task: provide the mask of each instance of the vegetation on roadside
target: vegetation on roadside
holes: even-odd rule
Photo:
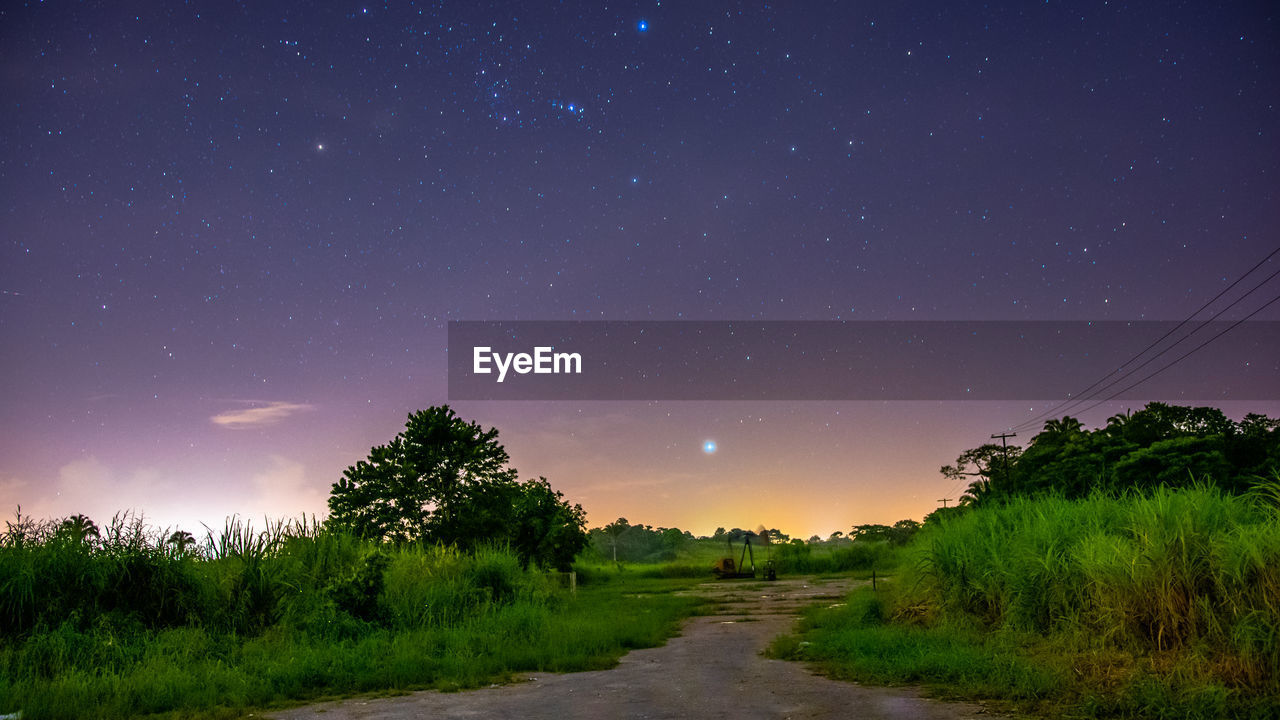
[[[519,555],[503,548],[479,547],[468,553],[444,546],[386,545],[310,524],[276,524],[260,532],[236,520],[201,543],[148,528],[136,519],[119,517],[101,532],[90,522],[39,523],[19,516],[0,539],[0,714],[21,711],[23,718],[132,717],[155,713],[236,717],[246,709],[344,694],[428,688],[457,689],[502,680],[524,671],[567,671],[608,667],[629,649],[661,644],[698,605],[697,599],[670,592],[681,584],[622,576],[583,585],[572,595],[552,576],[527,567]]]
[[[681,591],[706,578],[717,559],[752,548],[757,569],[769,564],[780,574],[894,575],[882,591],[859,590],[845,603],[808,612],[799,635],[778,639],[774,655],[817,662],[835,676],[874,682],[924,683],[949,695],[1001,700],[1048,714],[1185,718],[1280,716],[1280,485],[1247,474],[1280,462],[1280,423],[1256,414],[1234,423],[1212,408],[1181,408],[1155,403],[1091,432],[1070,418],[1050,421],[1025,449],[990,445],[968,451],[942,473],[952,479],[974,476],[961,506],[889,525],[862,525],[805,541],[772,529],[719,529],[710,537],[619,520],[587,533],[583,512],[542,479],[520,482],[493,430],[461,420],[446,406],[412,414],[403,432],[352,467],[333,485],[327,522],[274,523],[259,532],[235,518],[200,542],[187,532],[158,531],[125,514],[101,529],[83,515],[45,523],[18,515],[0,535],[0,714],[21,710],[24,717],[237,716],[247,709],[357,693],[471,687],[526,672],[606,668],[629,649],[661,644],[701,602]],[[575,569],[579,591],[570,594],[547,569]]]
[[[558,671],[608,667],[629,649],[663,643],[700,601],[671,593],[672,582],[597,575],[578,592],[568,593],[545,568],[567,569],[586,542],[584,513],[542,479],[520,482],[492,428],[486,430],[441,406],[410,415],[404,431],[345,472],[331,490],[329,518],[321,525],[304,522],[270,524],[260,532],[236,518],[200,543],[189,533],[158,531],[132,516],[117,516],[104,531],[85,516],[42,522],[18,516],[0,537],[0,714],[21,711],[23,718],[128,717],[151,714],[239,715],[245,709],[341,694],[474,686],[525,671]]]
[[[924,683],[949,696],[1004,699],[1030,710],[1099,717],[1220,718],[1274,717],[1280,714],[1280,511],[1275,484],[1244,497],[1204,485],[1115,496],[1097,493],[1078,501],[1053,496],[1016,498],[930,524],[909,548],[903,570],[889,591],[858,590],[844,606],[810,611],[799,635],[781,639],[772,646],[776,656],[815,661],[834,676],[871,682]]]

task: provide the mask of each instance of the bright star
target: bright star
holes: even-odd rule
[[[638,31],[642,33],[648,31],[648,25],[647,20],[642,20],[638,21],[637,27]]]
[[[717,448],[717,443],[713,440],[706,440],[703,445],[703,449],[704,453],[708,454],[712,454],[716,452]]]

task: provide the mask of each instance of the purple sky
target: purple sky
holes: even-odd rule
[[[409,411],[446,401],[445,323],[450,320],[1183,319],[1276,247],[1280,175],[1280,48],[1272,3],[984,3],[624,4],[342,3],[284,11],[281,4],[186,3],[145,8],[49,2],[7,5],[0,13],[5,115],[0,141],[0,505],[49,516],[137,508],[159,524],[220,525],[225,515],[318,513],[341,470],[399,431]],[[956,493],[936,471],[964,449],[1040,413],[1045,403],[467,403],[455,404],[462,416],[496,426],[524,477],[545,475],[601,524],[616,518],[709,532],[716,526],[774,526],[802,535],[922,515]],[[1280,414],[1275,402],[1225,406],[1235,418],[1250,410]],[[1081,419],[1096,425],[1123,405],[1105,404]],[[1274,281],[1242,310],[1276,296]]]

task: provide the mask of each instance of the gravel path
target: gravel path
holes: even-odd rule
[[[792,629],[797,609],[819,601],[840,602],[851,581],[788,579],[771,583],[734,581],[703,584],[696,592],[723,601],[715,615],[692,618],[680,634],[662,647],[633,651],[611,670],[563,674],[531,674],[526,682],[457,693],[420,692],[394,698],[354,699],[301,707],[272,714],[281,720],[320,717],[329,719],[472,718],[517,718],[530,720],[712,718],[747,720],[758,718],[856,718],[860,720],[954,720],[987,716],[979,706],[928,699],[909,689],[867,687],[828,679],[809,672],[801,664],[763,658],[760,653],[773,638]]]

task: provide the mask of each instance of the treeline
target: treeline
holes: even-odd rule
[[[1050,493],[1070,499],[1088,497],[1093,491],[1116,492],[1150,490],[1160,486],[1175,488],[1205,483],[1231,494],[1245,493],[1262,479],[1273,477],[1280,466],[1280,421],[1254,412],[1235,422],[1217,408],[1179,406],[1153,402],[1136,412],[1114,415],[1103,427],[1091,430],[1070,416],[1046,422],[1043,429],[1025,446],[988,443],[961,453],[955,464],[942,467],[942,474],[955,482],[968,481],[961,505],[976,505]]]
[[[642,564],[670,562],[692,555],[739,553],[745,540],[767,554],[763,557],[789,559],[811,557],[814,548],[832,553],[848,550],[852,546],[887,545],[895,548],[905,546],[923,526],[920,522],[908,519],[898,521],[891,525],[877,524],[854,525],[847,534],[836,530],[825,539],[815,534],[807,540],[791,537],[781,530],[759,527],[754,530],[718,527],[711,536],[696,536],[686,530],[630,523],[626,518],[620,518],[606,526],[593,528],[588,533],[589,542],[583,558],[597,562],[638,563]],[[866,569],[873,565],[865,548],[858,548],[845,553],[854,560],[839,563],[842,569]]]
[[[695,539],[690,532],[674,528],[657,528],[641,524],[632,525],[623,517],[605,526],[591,529],[588,534],[588,550],[595,555],[595,559],[616,562],[650,563],[675,560],[678,552]]]

